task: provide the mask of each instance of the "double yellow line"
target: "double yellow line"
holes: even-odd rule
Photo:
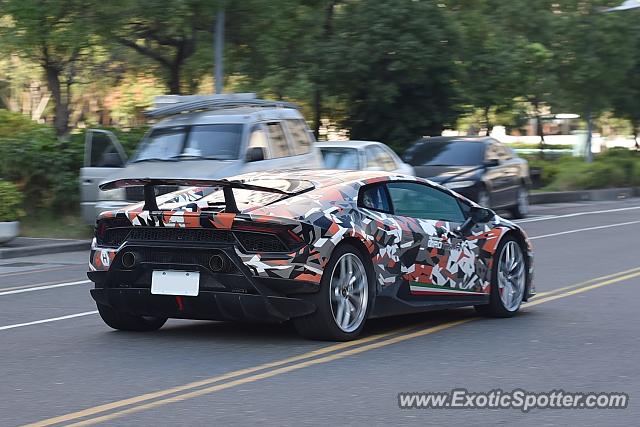
[[[63,423],[68,426],[88,426],[168,404],[186,400],[305,368],[341,359],[361,353],[438,332],[476,320],[479,317],[470,317],[416,330],[414,326],[365,337],[354,341],[330,345],[310,352],[276,361],[230,372],[225,374],[194,382],[97,406],[30,424],[29,427],[42,426],[50,426]],[[525,307],[534,306],[624,281],[640,276],[640,267],[600,277],[542,294],[526,304]]]

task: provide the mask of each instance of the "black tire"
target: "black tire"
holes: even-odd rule
[[[320,289],[317,293],[305,296],[310,302],[315,304],[317,308],[315,312],[306,316],[293,319],[294,325],[299,334],[309,339],[333,341],[347,341],[355,339],[361,332],[371,311],[374,299],[373,268],[371,261],[365,259],[357,248],[346,242],[335,249],[323,273]],[[331,279],[338,260],[346,254],[353,254],[357,256],[364,266],[367,277],[368,295],[366,311],[359,327],[351,332],[345,332],[337,325],[331,307]]]
[[[501,318],[509,318],[515,316],[519,310],[523,299],[520,300],[518,307],[514,310],[508,310],[503,303],[499,293],[498,278],[498,270],[499,260],[503,250],[507,243],[512,241],[516,243],[518,247],[522,250],[520,245],[515,238],[508,236],[500,242],[500,243],[494,255],[493,263],[494,267],[491,274],[490,297],[490,301],[489,304],[475,306],[476,311],[483,316]],[[523,262],[525,262],[525,286],[523,296],[526,292],[526,273],[527,275],[526,262],[523,251]]]
[[[487,188],[483,185],[478,191],[475,202],[482,206],[482,207],[491,208],[491,195],[487,190]]]
[[[517,191],[515,204],[509,210],[511,214],[513,219],[520,219],[524,218],[528,215],[529,205],[529,193],[528,189],[525,185],[521,185]],[[526,203],[520,199],[524,196],[526,199]]]
[[[104,322],[110,327],[117,330],[130,331],[145,332],[158,330],[164,325],[168,318],[160,317],[156,317],[138,316],[119,311],[112,307],[97,303],[97,307],[100,315]]]

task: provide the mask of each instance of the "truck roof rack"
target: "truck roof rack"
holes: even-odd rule
[[[202,95],[190,95],[186,96],[174,95],[157,96],[154,101],[154,108],[144,113],[148,118],[157,118],[198,111],[212,111],[216,110],[243,107],[282,108],[288,108],[299,109],[295,104],[287,102],[258,99],[254,93],[238,93],[236,94]]]

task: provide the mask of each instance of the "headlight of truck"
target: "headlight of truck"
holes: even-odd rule
[[[126,200],[126,194],[124,188],[117,188],[119,189],[114,189],[100,192],[99,197],[100,200],[115,201],[122,201]]]
[[[465,188],[473,186],[475,183],[474,181],[466,180],[464,181],[457,181],[449,182],[444,184],[445,187],[453,190],[454,189]]]

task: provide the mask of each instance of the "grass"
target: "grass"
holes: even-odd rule
[[[81,216],[68,214],[60,217],[52,215],[32,215],[25,216],[21,220],[21,236],[30,237],[69,238],[67,239],[88,239],[92,238],[93,232],[93,227],[85,224]]]

